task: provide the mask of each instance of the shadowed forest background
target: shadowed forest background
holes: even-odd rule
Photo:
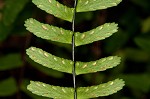
[[[108,38],[104,40],[96,42],[76,48],[76,52],[75,59],[79,61],[91,61],[99,59],[108,56],[113,55],[117,55],[122,57],[121,64],[114,68],[106,71],[83,75],[77,76],[77,86],[88,86],[100,84],[116,78],[121,78],[125,80],[126,86],[122,90],[115,94],[105,97],[100,98],[103,99],[150,99],[150,34],[150,0],[123,0],[118,6],[110,8],[104,10],[82,13],[78,13],[76,17],[76,22],[75,31],[85,32],[94,28],[107,22],[114,22],[119,24],[119,31]],[[68,45],[44,40],[35,36],[31,33],[26,30],[24,26],[24,21],[29,18],[35,18],[41,22],[71,30],[71,23],[68,22],[55,17],[43,11],[38,8],[29,0],[0,0],[0,99],[48,99],[33,94],[26,89],[26,87],[29,83],[30,80],[41,81],[53,85],[62,86],[73,87],[72,75],[64,73],[59,72],[42,66],[32,61],[26,54],[26,49],[32,46],[40,48],[57,56],[64,58],[71,59],[71,45]],[[73,5],[73,0],[56,0],[70,7],[74,6]]]

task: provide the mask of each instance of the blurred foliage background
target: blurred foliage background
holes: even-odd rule
[[[84,32],[92,29],[98,26],[107,22],[115,22],[119,24],[119,31],[112,36],[102,41],[95,42],[91,44],[79,47],[76,48],[76,60],[83,61],[89,61],[96,60],[100,58],[112,55],[117,55],[122,57],[122,61],[120,65],[115,68],[102,72],[78,76],[77,77],[77,86],[89,86],[98,84],[112,80],[118,77],[124,79],[126,83],[124,89],[115,94],[105,97],[100,98],[103,99],[150,99],[150,34],[150,0],[124,0],[116,7],[109,8],[106,10],[96,11],[92,12],[80,13],[77,14],[76,23],[76,31]],[[41,48],[57,56],[69,59],[71,59],[71,45],[68,45],[44,40],[37,37],[27,31],[24,26],[24,21],[29,18],[32,17],[40,21],[41,22],[46,23],[67,29],[71,29],[71,23],[65,21],[48,14],[43,11],[39,9],[29,0],[0,0],[0,99],[48,99],[34,95],[25,88],[29,84],[29,80],[36,80],[55,85],[73,87],[72,79],[72,75],[67,74],[48,69],[36,63],[29,59],[25,52],[28,47],[33,46]],[[57,0],[60,2],[68,6],[72,7],[73,3],[73,0]]]

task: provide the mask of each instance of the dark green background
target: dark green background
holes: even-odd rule
[[[112,80],[119,77],[125,80],[126,85],[122,90],[115,94],[105,97],[100,98],[103,99],[149,99],[150,95],[150,0],[124,0],[116,7],[109,8],[106,10],[97,11],[82,13],[78,13],[76,19],[76,25],[75,30],[82,32],[90,30],[94,28],[107,22],[115,22],[119,24],[119,31],[112,36],[102,41],[95,42],[91,44],[82,46],[76,48],[76,60],[83,61],[90,61],[100,59],[100,58],[112,55],[117,55],[122,57],[122,63],[115,68],[101,72],[96,73],[77,76],[77,86],[88,86],[95,85]],[[24,21],[29,18],[32,17],[40,21],[41,22],[46,23],[67,29],[71,29],[71,23],[65,21],[48,14],[41,10],[31,3],[31,0],[0,0],[0,99],[47,99],[31,94],[26,88],[27,84],[29,84],[29,80],[36,80],[55,85],[73,87],[72,79],[72,75],[67,74],[48,69],[36,63],[29,59],[25,52],[25,50],[31,46],[34,46],[40,48],[57,56],[69,59],[71,59],[71,45],[68,45],[44,40],[37,37],[27,31],[24,26]],[[57,0],[66,5],[71,7],[73,4],[73,0]]]

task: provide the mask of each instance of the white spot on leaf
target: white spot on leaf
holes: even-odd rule
[[[49,8],[48,12],[52,13],[52,10],[50,9]]]
[[[70,63],[71,64],[73,64],[72,60]]]
[[[110,85],[113,85],[114,83],[115,82],[111,82]]]
[[[38,7],[43,7],[43,5],[38,5]]]
[[[93,31],[89,34],[94,34],[94,31]]]
[[[51,3],[51,0],[49,0],[49,3]]]
[[[35,51],[35,48],[32,47],[31,50],[34,51]]]
[[[63,87],[62,90],[65,94],[66,92],[64,88]]]
[[[114,6],[116,6],[118,4],[116,3],[110,3]]]
[[[103,29],[103,26],[102,26],[98,29],[101,30]]]
[[[98,62],[93,62],[95,63],[91,64],[95,66],[97,63]]]
[[[88,1],[86,1],[85,4],[86,5],[90,2]]]
[[[39,60],[34,60],[38,63],[41,61]]]
[[[105,87],[105,85],[102,85],[102,87]]]
[[[45,51],[44,55],[47,57],[49,56]]]
[[[45,35],[46,36],[42,36],[45,38],[49,38],[49,36]]]
[[[107,24],[108,28],[110,25],[111,24]]]
[[[111,35],[111,33],[107,33],[107,36]]]
[[[87,67],[87,64],[83,65],[82,69],[83,68]]]
[[[42,28],[46,30],[48,30],[48,28],[44,25],[42,25]]]
[[[37,83],[36,82],[37,86],[41,86],[41,84],[39,83]]]
[[[102,9],[106,8],[106,6],[101,6],[101,10]]]
[[[75,36],[78,36],[78,33],[75,33]]]
[[[58,9],[60,7],[58,3],[57,4]]]
[[[100,61],[102,62],[106,61],[106,58],[104,58]]]
[[[33,23],[33,20],[30,20],[30,23]]]
[[[76,65],[79,66],[79,62],[77,62]]]
[[[73,8],[72,11],[73,12],[74,12]]]
[[[72,92],[75,90],[71,89],[71,93]]]
[[[65,64],[65,61],[63,59],[62,63]]]
[[[57,61],[57,59],[58,58],[54,57],[54,60]]]
[[[52,86],[53,89],[56,90],[56,87]]]
[[[45,87],[45,84],[43,84],[41,85]]]
[[[48,96],[48,93],[46,93],[41,96]]]
[[[84,34],[82,34],[81,37],[81,39],[84,39],[86,35]]]
[[[97,86],[95,87],[94,88],[94,89],[98,89],[98,86]]]
[[[39,53],[42,54],[43,54],[42,50],[39,50]]]
[[[113,58],[114,57],[109,57],[108,60],[112,60]]]
[[[117,30],[115,29],[113,30],[111,31],[113,32],[117,32]]]
[[[65,12],[67,12],[66,6],[65,8]]]
[[[64,34],[63,30],[61,29],[60,33],[61,31],[61,34]]]
[[[57,31],[52,27],[52,29],[55,33]]]
[[[102,67],[100,67],[101,72],[102,71],[106,70],[105,66],[106,67],[108,66],[106,65]]]
[[[88,87],[85,91],[85,92],[89,91]]]

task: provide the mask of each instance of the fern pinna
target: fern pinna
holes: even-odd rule
[[[117,91],[121,90],[124,85],[124,81],[121,79],[116,79],[103,84],[87,87],[77,87],[76,89],[75,82],[75,76],[82,74],[92,73],[105,70],[117,66],[120,62],[120,57],[116,56],[111,56],[94,61],[88,62],[82,62],[76,61],[75,63],[74,56],[74,52],[73,55],[73,60],[64,59],[53,55],[44,51],[41,49],[34,47],[30,47],[32,48],[27,49],[27,53],[31,59],[40,64],[46,67],[51,68],[58,71],[73,74],[74,80],[74,88],[55,86],[36,81],[31,81],[27,88],[33,93],[42,96],[46,97],[60,99],[85,99],[98,97],[103,96],[107,96],[117,92]],[[58,1],[54,0],[32,0],[35,5],[50,14],[54,15],[54,16],[70,22],[72,22],[72,31],[70,30],[65,30],[65,29],[50,25],[38,22],[37,20],[31,18],[26,21],[25,25],[27,29],[28,30],[38,37],[45,39],[62,43],[72,44],[73,52],[75,47],[91,43],[95,41],[102,40],[110,36],[117,31],[118,28],[116,23],[107,23],[89,31],[82,33],[78,32],[74,32],[74,27],[75,13],[80,12],[94,11],[96,10],[105,9],[109,7],[115,6],[121,2],[121,0],[79,0],[75,0],[75,4],[74,8],[70,8],[59,3]]]

